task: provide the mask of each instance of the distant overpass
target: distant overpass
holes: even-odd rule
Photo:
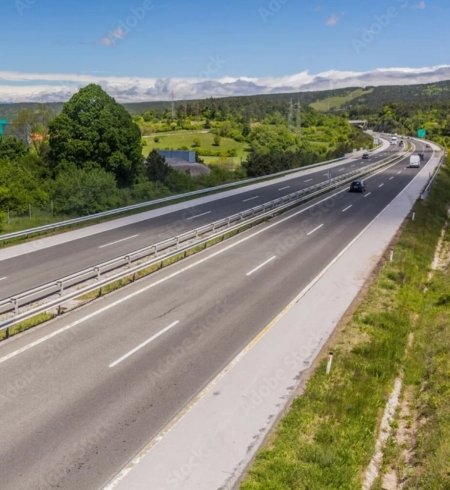
[[[349,123],[353,125],[357,126],[363,129],[366,129],[368,125],[368,121],[366,120],[349,120]]]

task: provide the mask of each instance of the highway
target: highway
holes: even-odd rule
[[[0,344],[0,407],[2,411],[0,458],[2,462],[0,473],[2,490],[59,489],[100,489],[219,372],[349,243],[411,182],[418,170],[405,168],[408,162],[404,160],[366,179],[366,194],[352,194],[343,189],[309,203],[204,252],[196,255],[102,299],[19,337]]]
[[[327,170],[319,167],[315,172],[304,175],[300,173],[294,179],[290,175],[284,184],[276,183],[259,188],[246,191],[233,196],[220,198],[219,193],[216,200],[195,207],[187,201],[185,209],[85,237],[58,245],[0,261],[0,300],[13,295],[111,259],[203,225],[239,212],[327,180],[328,176]],[[331,169],[331,175],[335,176],[368,164],[376,162],[388,157],[390,153],[398,151],[399,147],[390,147],[385,151],[372,155],[369,160],[355,159]]]

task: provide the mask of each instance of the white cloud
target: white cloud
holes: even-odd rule
[[[421,1],[413,7],[420,9],[424,9],[426,8],[426,4],[424,0],[421,0]]]
[[[127,34],[122,28],[123,27],[118,27],[109,33],[104,35],[97,43],[93,43],[95,44],[103,46],[108,46],[106,47],[113,46],[116,42],[116,41],[124,38]]]
[[[339,14],[341,15],[334,14],[329,17],[326,21],[326,25],[331,27],[337,25],[343,15],[343,13]]]
[[[244,95],[249,95],[335,89],[347,87],[361,87],[383,85],[401,85],[436,82],[450,79],[450,64],[417,69],[413,68],[385,68],[364,72],[340,71],[332,70],[316,74],[305,71],[288,76],[255,78],[249,77],[224,77],[216,79],[194,78],[155,78],[68,74],[46,74],[0,71],[0,102],[52,102],[65,101],[80,88],[90,83],[97,83],[120,102],[133,102],[157,100],[169,100],[173,91],[177,99],[187,99]]]

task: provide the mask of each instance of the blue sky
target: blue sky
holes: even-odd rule
[[[177,2],[171,0],[3,0],[0,5],[2,50],[0,70],[0,86],[6,84],[1,72],[79,74],[101,77],[200,78],[247,77],[281,77],[307,71],[316,75],[329,70],[363,72],[381,68],[404,67],[415,68],[437,66],[447,62],[450,39],[448,0],[242,0]],[[39,84],[38,80],[24,80],[8,80],[8,85]],[[53,80],[52,85],[67,83]]]

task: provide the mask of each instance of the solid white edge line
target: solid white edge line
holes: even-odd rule
[[[142,343],[114,362],[109,365],[109,369],[114,367],[135,353],[156,339],[172,328],[180,322],[178,320],[166,327],[146,341]]]
[[[211,211],[208,211],[203,213],[187,218],[185,219],[187,220],[191,220],[195,218],[203,216],[211,213]]]
[[[272,261],[277,257],[275,256],[274,256],[269,259],[252,270],[245,275],[248,276],[249,276],[258,270],[266,265]]]
[[[257,198],[260,196],[255,196],[250,198],[249,198],[242,201],[242,202],[246,202]]]
[[[349,206],[343,209],[342,212],[344,212],[351,208],[353,205],[349,205]]]
[[[373,193],[371,192],[370,192],[364,195],[366,196],[363,197],[367,197]]]
[[[318,226],[314,229],[308,233],[307,232],[307,236],[311,235],[312,234],[316,231],[320,229],[322,227],[323,227],[324,224],[322,224]]]
[[[116,241],[97,247],[100,249],[108,247],[125,241],[135,238],[139,236],[139,234],[135,234],[137,235],[130,236]]]
[[[204,396],[246,355],[276,324],[285,315],[328,271],[353,245],[366,231],[406,190],[416,178],[416,175],[411,181],[391,202],[387,204],[373,220],[322,270],[286,307],[282,312],[278,315],[228,364],[198,395],[177,415],[137,454],[102,490],[113,490],[122,479],[150,452],[181,420],[187,413],[191,411]],[[345,191],[345,189],[332,195],[334,196]]]
[[[134,292],[106,306],[95,311],[90,314],[35,341],[1,358],[0,359],[0,364],[62,333],[122,303],[145,292],[170,279],[177,276],[190,269],[225,252],[230,249],[294,217],[305,212],[314,207],[344,192],[347,192],[347,188],[345,188],[325,197],[310,205],[265,227],[260,229],[252,234],[245,237],[193,263]],[[384,171],[400,163],[396,162],[388,167],[381,169],[366,177],[366,181]],[[418,174],[417,174],[399,195],[408,187]]]

